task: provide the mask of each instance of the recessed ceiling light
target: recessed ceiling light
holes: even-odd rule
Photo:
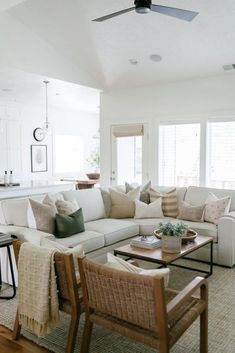
[[[7,92],[11,92],[13,90],[8,88],[3,88],[2,91]]]
[[[133,65],[137,65],[138,63],[137,59],[132,59],[134,58],[130,59],[129,58],[129,62]]]
[[[162,61],[162,57],[160,55],[156,54],[151,54],[149,57],[151,61],[158,62]]]

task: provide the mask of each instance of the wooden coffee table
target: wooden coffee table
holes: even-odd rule
[[[193,241],[182,245],[181,252],[177,253],[167,253],[162,251],[161,248],[152,249],[148,249],[137,247],[129,244],[118,248],[113,251],[115,256],[119,255],[124,256],[130,258],[138,259],[150,262],[159,264],[163,267],[167,267],[169,264],[186,269],[204,273],[206,278],[213,274],[213,238],[206,236],[199,236]],[[209,266],[209,271],[204,270],[196,268],[189,267],[178,264],[174,264],[175,261],[183,258],[187,255],[202,247],[208,245],[206,244],[210,244],[210,262],[200,261],[198,262],[207,263]],[[199,260],[191,259],[194,261],[198,261]]]

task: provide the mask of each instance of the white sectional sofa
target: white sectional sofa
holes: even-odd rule
[[[180,221],[174,218],[170,218],[120,219],[113,219],[109,218],[111,203],[110,195],[107,190],[102,190],[96,188],[92,189],[63,191],[58,195],[67,200],[75,199],[82,209],[85,223],[85,231],[66,238],[56,238],[54,235],[42,232],[28,227],[27,212],[28,202],[27,198],[12,199],[0,200],[0,232],[12,234],[24,241],[28,241],[40,245],[44,237],[48,237],[53,240],[67,247],[73,247],[78,244],[83,244],[85,252],[88,256],[93,258],[100,262],[105,261],[105,254],[117,247],[128,242],[130,238],[139,234],[151,235],[158,226],[159,222],[165,222],[170,221],[174,223]],[[192,205],[198,205],[203,204],[211,191],[218,197],[231,196],[231,205],[229,214],[220,218],[217,225],[210,223],[202,222],[193,222],[183,221],[188,225],[202,235],[208,235],[214,237],[214,262],[221,265],[232,267],[235,263],[235,190],[226,190],[197,187],[192,186],[188,188],[177,188],[177,198],[179,207],[183,200]],[[10,282],[6,253],[4,248],[0,250],[2,274],[3,281]],[[194,254],[197,257],[204,260],[208,260],[208,248],[204,247]],[[154,187],[163,193],[172,188]],[[39,200],[42,200],[43,196],[34,197]],[[58,194],[55,194],[50,196],[56,199]]]

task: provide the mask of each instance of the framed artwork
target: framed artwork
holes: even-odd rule
[[[39,172],[46,172],[48,171],[47,160],[47,145],[31,145],[31,171],[32,173]]]

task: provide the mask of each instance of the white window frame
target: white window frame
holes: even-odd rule
[[[159,185],[160,175],[160,126],[179,125],[183,125],[190,124],[188,125],[195,124],[199,124],[200,126],[200,142],[199,146],[200,150],[199,173],[199,186],[204,186],[205,184],[205,179],[204,175],[205,175],[206,160],[204,161],[203,153],[203,149],[202,149],[205,143],[205,139],[204,132],[202,135],[202,121],[199,119],[193,119],[191,120],[171,120],[165,121],[160,120],[158,125],[157,134],[158,145],[157,146],[158,150],[157,157],[157,164],[158,168],[157,173],[157,185]]]

